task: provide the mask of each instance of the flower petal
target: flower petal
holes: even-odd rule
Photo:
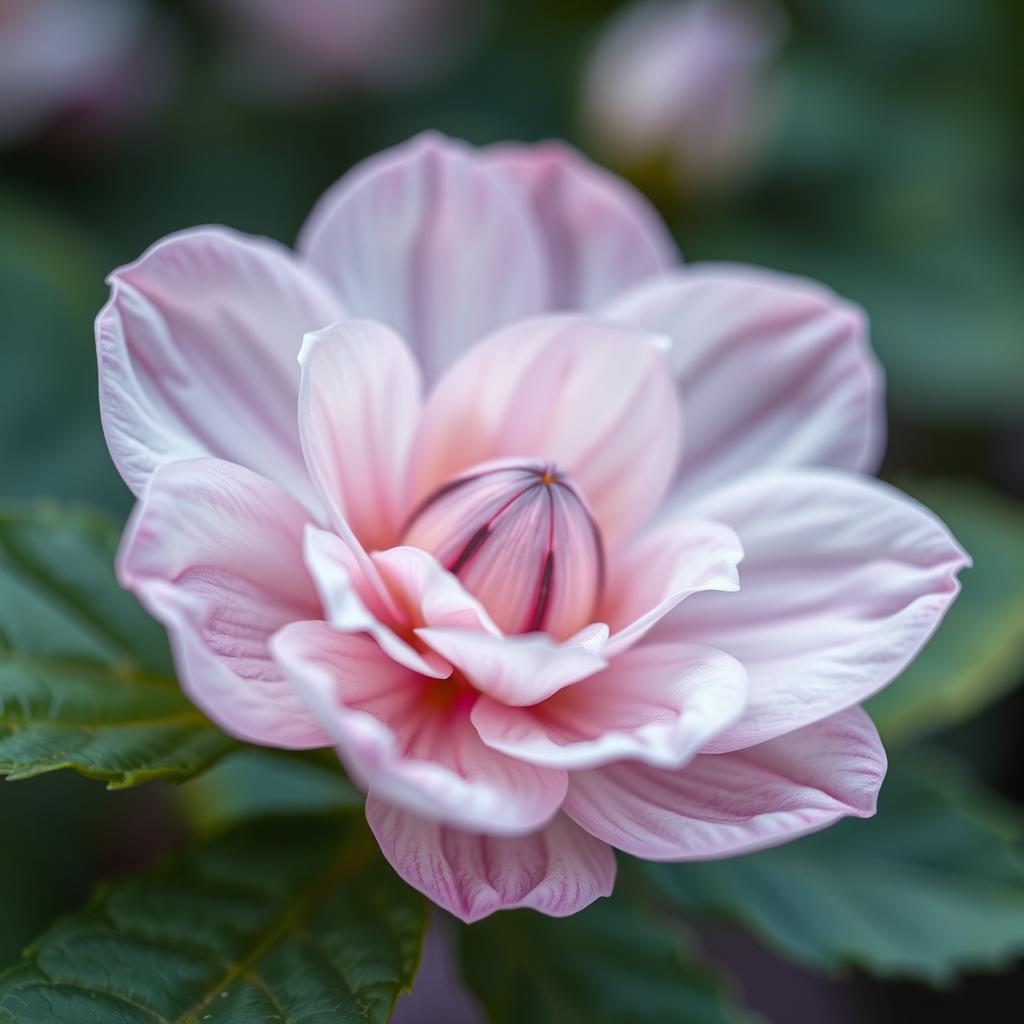
[[[608,668],[530,708],[510,707],[486,697],[476,703],[471,718],[485,744],[530,763],[570,769],[583,769],[627,759],[667,768],[678,768],[690,760],[714,736],[737,719],[742,712],[747,692],[746,674],[738,661],[716,649],[682,644],[645,645],[620,656]]]
[[[885,753],[872,722],[860,708],[854,708],[765,744],[728,754],[699,756],[682,770],[670,772],[628,762],[573,774],[564,812],[591,834],[626,852],[645,859],[678,861],[722,858],[774,846],[820,829],[845,816],[871,817],[886,767]]]
[[[669,357],[686,414],[686,441],[677,476],[680,494],[692,494],[730,481],[749,471],[792,466],[830,466],[873,472],[880,461],[885,434],[881,374],[867,343],[867,328],[863,311],[815,282],[754,268],[709,264],[693,267],[632,291],[607,309],[607,314],[639,328],[666,334],[674,341]]]
[[[481,630],[426,628],[416,630],[417,635],[466,676],[476,689],[505,704],[517,706],[534,704],[604,668],[607,664],[601,652],[608,635],[607,627],[596,623],[560,644],[544,632],[501,637]]]
[[[362,552],[334,534],[311,526],[306,531],[304,556],[307,567],[316,584],[326,619],[335,629],[348,633],[365,633],[372,637],[389,657],[413,671],[436,678],[446,678],[452,674],[451,666],[442,658],[430,651],[421,651],[409,641],[411,623],[408,616],[392,597],[374,563]]]
[[[471,148],[430,132],[369,159],[348,173],[320,201],[300,235],[299,248],[338,289],[352,315],[385,321],[411,344],[430,381],[472,343],[498,327],[548,308],[545,255],[524,202],[512,188],[479,165]]]
[[[750,675],[750,701],[744,717],[709,746],[716,751],[747,747],[825,717],[866,699],[898,675],[923,646],[958,593],[957,572],[970,561],[941,522],[916,502],[879,481],[834,471],[813,469],[772,472],[708,494],[694,509],[733,526],[746,549],[740,592],[696,594],[658,624],[652,636],[707,643],[728,651],[742,662]]]
[[[503,457],[546,459],[565,470],[582,491],[608,544],[644,523],[660,502],[674,471],[679,439],[679,410],[660,339],[607,322],[582,316],[560,315],[525,322],[503,329],[469,351],[442,378],[428,398],[414,461],[415,493],[420,500],[472,465]]]
[[[468,718],[475,694],[458,684],[426,678],[389,659],[371,638],[337,632],[321,621],[288,625],[273,638],[273,652],[334,742],[347,767],[371,794],[420,815],[462,828],[502,835],[526,834],[542,826],[557,812],[566,791],[567,777],[563,771],[533,767],[492,750],[482,743]]]
[[[299,358],[302,373],[299,400],[299,426],[307,467],[323,502],[335,520],[345,521],[366,549],[387,548],[396,542],[408,510],[406,488],[409,453],[420,416],[421,384],[418,369],[407,347],[392,330],[376,322],[349,319],[317,332],[307,334]]]
[[[634,645],[661,619],[687,597],[701,591],[737,591],[740,586],[737,567],[744,555],[740,540],[730,528],[709,520],[679,519],[667,521],[646,531],[625,547],[613,552],[610,562],[604,600],[598,614],[614,631],[605,651],[607,657],[614,657]]]
[[[315,747],[330,742],[274,663],[267,645],[272,634],[287,623],[321,615],[315,589],[301,563],[301,537],[310,515],[284,489],[244,468],[209,458],[168,464],[155,472],[127,527],[118,557],[119,579],[169,631],[181,684],[191,699],[227,731],[243,740],[281,747]]]
[[[499,631],[481,604],[465,590],[458,578],[443,568],[432,555],[413,547],[401,546],[382,552],[374,552],[371,557],[394,598],[407,611],[414,628],[433,627],[480,630],[499,636]]]
[[[540,831],[520,837],[501,837],[473,834],[420,819],[371,797],[367,802],[367,819],[387,859],[406,882],[466,923],[473,923],[501,909],[530,908],[557,918],[579,912],[597,898],[611,895],[616,873],[616,859],[608,846],[592,838],[561,814]]]
[[[546,243],[552,280],[551,305],[553,309],[587,309],[602,305],[623,289],[681,262],[677,248],[657,212],[642,194],[625,181],[592,163],[576,150],[559,142],[547,142],[536,145],[501,144],[481,151],[482,164],[521,191],[534,216],[537,230]]]
[[[281,484],[313,508],[316,500],[303,464],[296,421],[299,372],[295,361],[304,333],[338,319],[343,313],[341,303],[315,273],[278,244],[214,227],[173,234],[148,250],[137,262],[114,271],[109,279],[113,293],[96,320],[102,422],[110,451],[123,478],[135,494],[140,496],[151,473],[159,466],[175,460],[211,455],[244,465]]]

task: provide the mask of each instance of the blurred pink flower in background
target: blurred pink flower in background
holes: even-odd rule
[[[254,91],[284,94],[357,87],[382,88],[409,86],[440,74],[468,50],[483,23],[490,0],[262,0],[207,0],[218,12],[230,37],[236,73]]]
[[[779,100],[767,72],[785,34],[784,14],[769,0],[644,0],[615,15],[595,45],[585,70],[582,93],[584,126],[593,144],[609,161],[622,168],[643,170],[662,165],[684,191],[722,190],[744,174],[770,136]]]
[[[0,144],[51,131],[64,136],[112,130],[146,112],[167,93],[176,67],[176,45],[163,19],[148,4],[134,0],[0,0]]]
[[[169,629],[183,688],[224,728],[244,740],[286,748],[334,746],[354,780],[368,790],[367,817],[385,855],[408,882],[468,922],[508,906],[569,915],[613,888],[616,849],[654,860],[725,858],[787,841],[846,817],[872,815],[886,763],[878,734],[858,704],[892,680],[914,657],[953,600],[966,557],[941,523],[913,500],[871,478],[883,448],[882,387],[860,310],[817,283],[744,266],[685,267],[653,209],[630,187],[559,144],[473,148],[428,134],[362,163],[322,198],[301,234],[298,251],[215,227],[174,234],[111,276],[112,296],[97,320],[102,419],[114,461],[139,500],[119,553],[119,577]]]

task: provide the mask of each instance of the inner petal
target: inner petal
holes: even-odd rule
[[[503,460],[481,464],[441,486],[418,507],[406,529],[404,542],[432,553],[483,605],[496,624],[507,633],[546,632],[562,639],[591,622],[604,583],[604,554],[600,533],[581,494],[566,473],[553,464],[535,460]]]

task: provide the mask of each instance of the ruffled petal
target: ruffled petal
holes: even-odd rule
[[[299,248],[339,291],[352,315],[382,320],[410,343],[430,381],[470,345],[499,327],[549,308],[545,254],[526,205],[514,189],[479,165],[472,148],[430,132],[367,160],[348,173],[320,200],[300,235]]]
[[[407,883],[468,924],[503,909],[529,908],[554,917],[568,916],[580,911],[597,898],[611,895],[617,869],[611,848],[585,833],[561,814],[540,831],[520,837],[498,837],[468,833],[420,819],[372,797],[367,801],[367,818],[386,858]]]
[[[547,142],[536,145],[501,144],[481,150],[482,165],[520,190],[532,212],[537,231],[546,243],[551,281],[551,309],[592,309],[605,303],[622,290],[681,262],[678,251],[662,220],[648,200],[628,182],[595,165],[576,150],[560,142]]]
[[[211,455],[244,465],[281,484],[313,508],[317,503],[302,460],[296,417],[299,374],[296,358],[305,333],[342,317],[344,307],[314,272],[282,247],[266,239],[252,238],[221,228],[203,228],[175,234],[156,244],[134,263],[116,270],[108,279],[113,292],[96,321],[101,414],[108,445],[120,473],[134,493],[140,496],[152,471],[167,462]]]
[[[747,692],[746,675],[738,661],[721,651],[696,645],[668,644],[643,646],[618,657],[609,668],[559,692],[535,707],[510,707],[488,697],[476,702],[471,717],[483,741],[493,748],[531,763],[572,770],[584,769],[628,759],[664,768],[679,768],[742,713]]]
[[[484,746],[468,718],[475,694],[456,683],[424,677],[391,660],[370,637],[340,633],[321,621],[289,625],[273,638],[273,653],[335,744],[349,771],[375,796],[424,817],[459,827],[499,835],[527,834],[542,826],[557,812],[567,789],[566,772],[527,765]]]
[[[877,480],[826,470],[790,470],[756,476],[707,495],[693,510],[734,527],[746,550],[738,593],[694,595],[658,624],[651,636],[707,643],[727,651],[742,661],[750,676],[750,702],[743,718],[711,743],[710,750],[721,751],[750,746],[808,724],[866,699],[894,679],[911,661],[931,635],[959,591],[957,572],[970,561],[942,523],[915,501]]]
[[[392,330],[376,322],[348,319],[306,336],[299,358],[302,373],[299,400],[299,426],[307,467],[323,502],[335,521],[345,521],[365,549],[384,548],[396,543],[408,510],[406,487],[409,456],[421,409],[421,383],[418,369],[407,347]]]
[[[365,633],[372,637],[389,657],[413,671],[436,678],[448,678],[453,670],[443,658],[412,643],[411,620],[402,607],[396,603],[373,562],[357,545],[353,546],[332,533],[309,526],[306,531],[304,554],[306,565],[314,581],[324,609],[325,618],[335,629],[349,633]]]
[[[458,578],[443,568],[432,555],[413,547],[401,546],[370,555],[374,564],[396,602],[407,611],[413,628],[431,627],[480,630],[495,635],[501,634],[481,604],[465,590]]]
[[[845,816],[871,817],[887,763],[874,725],[860,708],[852,708],[830,718],[761,745],[728,754],[698,756],[682,770],[669,772],[640,764],[623,762],[587,772],[574,773],[564,807],[566,813],[591,834],[623,851],[645,859],[674,861],[714,859],[750,852],[786,842],[822,828]]]
[[[732,529],[714,521],[693,519],[670,519],[645,532],[629,544],[613,553],[609,563],[605,597],[597,615],[614,630],[605,651],[607,657],[614,657],[633,646],[659,621],[690,595],[703,591],[733,592],[741,588],[737,568],[743,557],[742,544]]]
[[[609,633],[604,624],[594,624],[561,644],[543,632],[500,637],[481,630],[422,628],[415,632],[435,651],[463,673],[476,689],[505,704],[516,706],[531,705],[543,700],[565,687],[598,672],[608,664],[601,654]]]
[[[679,494],[688,495],[734,480],[748,472],[794,466],[825,466],[873,472],[880,461],[884,440],[884,410],[881,373],[867,343],[867,324],[862,310],[814,282],[755,268],[709,264],[696,266],[634,290],[607,308],[607,314],[639,328],[668,335],[674,342],[669,357],[685,413],[686,439],[677,474]]]
[[[244,468],[210,458],[168,464],[155,472],[128,525],[118,557],[119,579],[169,631],[181,684],[188,696],[226,731],[245,741],[281,747],[317,747],[331,742],[274,663],[268,646],[271,635],[287,623],[321,615],[315,589],[302,565],[302,531],[310,515],[284,489]]]
[[[510,457],[543,459],[557,464],[569,474],[589,504],[605,540],[609,544],[640,526],[660,503],[674,472],[679,441],[679,412],[661,338],[584,316],[560,315],[528,321],[500,331],[466,353],[437,384],[426,405],[413,468],[416,498],[422,499],[466,469],[489,460]]]

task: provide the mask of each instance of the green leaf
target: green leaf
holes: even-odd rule
[[[91,511],[41,504],[28,507],[0,507],[0,774],[19,780],[67,766],[107,782],[111,788],[130,786],[153,779],[182,780],[202,770],[234,746],[234,742],[207,720],[183,695],[172,672],[163,631],[115,581],[112,566],[118,530]]]
[[[947,482],[907,488],[940,515],[973,558],[974,566],[962,575],[963,590],[936,635],[908,670],[867,705],[885,740],[901,742],[967,719],[1008,692],[1024,677],[1024,507],[978,485],[965,482]]]
[[[57,924],[28,950],[26,961],[0,976],[0,1024],[272,1024],[373,1024],[387,1020],[399,992],[410,989],[428,919],[424,900],[392,874],[359,815],[337,815],[330,817],[278,818],[246,823],[153,872],[114,883],[96,895],[88,909]]]
[[[661,1024],[666,1021],[684,1021],[688,1024],[749,1024],[756,1019],[732,1004],[719,981],[694,955],[677,931],[643,916],[620,898],[599,901],[578,915],[565,919],[553,919],[532,911],[508,911],[461,930],[461,956],[465,978],[485,1007],[491,1024],[618,1024]]]
[[[922,758],[912,770],[893,771],[883,787],[878,815],[869,821],[846,821],[820,833],[779,848],[731,860],[675,865],[631,862],[630,871],[639,873],[679,913],[726,917],[745,926],[770,945],[813,967],[835,970],[853,964],[881,976],[915,977],[937,983],[951,980],[959,971],[1002,968],[1024,951],[1024,867],[1021,817],[947,765]]]

